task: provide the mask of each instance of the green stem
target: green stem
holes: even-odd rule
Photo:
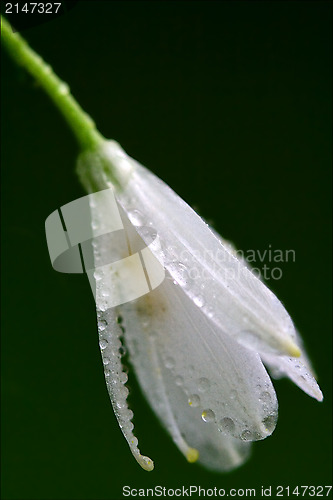
[[[26,42],[18,33],[14,33],[9,23],[1,15],[1,37],[4,45],[10,55],[16,63],[22,66],[35,78],[50,97],[58,108],[76,136],[80,146],[84,150],[93,149],[104,140],[103,136],[98,132],[93,121],[82,109],[70,93],[68,85],[58,78],[49,65],[35,52],[30,48]]]

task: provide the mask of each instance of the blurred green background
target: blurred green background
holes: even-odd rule
[[[254,445],[252,459],[238,470],[222,476],[187,463],[166,434],[144,400],[132,375],[130,400],[141,450],[155,460],[155,472],[142,471],[131,455],[115,419],[107,394],[99,351],[93,298],[86,277],[56,273],[50,265],[43,224],[50,212],[84,194],[74,172],[77,149],[75,141],[54,106],[25,71],[15,66],[3,51],[2,56],[2,280],[2,499],[121,499],[123,485],[139,488],[161,485],[171,488],[194,484],[204,487],[237,488],[331,484],[331,105],[331,2],[184,2],[95,2],[81,2],[63,17],[23,31],[27,40],[71,87],[72,92],[106,137],[117,139],[126,151],[164,180],[241,250],[295,249],[297,261],[282,264],[283,278],[267,282],[288,310],[304,338],[314,364],[326,400],[319,404],[284,379],[275,383],[280,404],[279,423],[272,437]]]

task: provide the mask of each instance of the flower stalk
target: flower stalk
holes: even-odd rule
[[[1,15],[1,38],[4,46],[8,53],[17,64],[23,67],[37,80],[39,84],[52,100],[61,113],[73,132],[79,144],[81,150],[89,150],[94,149],[100,145],[105,139],[97,130],[94,122],[88,114],[84,112],[80,106],[70,93],[69,86],[58,77],[51,68],[27,43],[18,33],[14,32],[9,22]]]

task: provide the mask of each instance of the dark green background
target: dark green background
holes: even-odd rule
[[[228,475],[218,475],[187,463],[162,428],[141,395],[132,375],[130,403],[135,413],[136,429],[142,451],[155,460],[155,472],[143,472],[133,459],[115,420],[106,391],[98,346],[93,298],[85,276],[57,274],[50,265],[45,239],[44,220],[54,209],[85,194],[75,177],[76,142],[53,105],[29,76],[3,53],[2,102],[3,305],[2,310],[2,486],[4,499],[120,499],[123,485],[138,487],[197,485],[222,488],[245,488],[267,486],[325,485],[331,483],[331,213],[331,5],[327,2],[135,2],[81,2],[65,16],[24,31],[23,35],[69,85],[73,93],[105,136],[118,140],[125,150],[163,179],[240,249],[295,249],[297,262],[282,264],[283,279],[267,283],[284,303],[302,334],[315,365],[326,400],[320,405],[286,380],[275,382],[280,404],[279,423],[272,437],[254,445],[252,460]]]

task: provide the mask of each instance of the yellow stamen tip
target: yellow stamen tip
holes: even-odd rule
[[[298,358],[299,357],[302,355],[301,351],[297,345],[292,341],[291,341],[285,346],[289,356]]]
[[[186,458],[189,463],[193,463],[197,461],[199,457],[199,453],[197,449],[191,448],[189,448],[186,454]]]
[[[140,455],[137,459],[142,468],[147,471],[152,471],[154,468],[154,463],[149,457]]]

